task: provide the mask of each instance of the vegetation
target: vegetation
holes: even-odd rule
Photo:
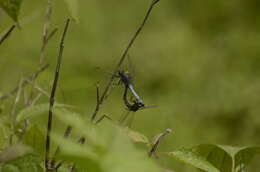
[[[48,0],[44,1],[0,0],[0,28],[2,32],[0,38],[0,78],[2,82],[0,86],[0,172],[49,172],[53,171],[64,172],[86,171],[97,172],[120,172],[124,171],[151,172],[193,171],[230,172],[259,171],[260,167],[258,162],[260,152],[259,139],[259,102],[258,93],[260,81],[258,75],[259,71],[258,58],[260,54],[259,45],[258,14],[256,1],[241,2],[233,1],[227,2],[223,0],[200,4],[196,1],[171,1],[149,0],[143,2],[89,1],[79,2],[75,0],[56,1]],[[119,70],[125,70],[130,64],[135,67],[134,84],[144,101],[146,106],[155,105],[155,107],[131,112],[127,123],[122,123],[122,113],[126,111],[123,98],[124,86],[127,91],[127,85],[119,84],[117,74]],[[109,77],[95,68],[112,69],[112,73]],[[145,14],[143,21],[139,18]]]

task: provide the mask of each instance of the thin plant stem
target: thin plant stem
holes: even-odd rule
[[[7,32],[3,34],[3,35],[0,39],[0,45],[8,38],[14,29],[15,27],[15,25],[12,25],[7,31]]]
[[[104,120],[105,118],[111,121],[113,121],[110,117],[106,115],[102,115],[96,122],[95,124],[97,125],[98,124]]]
[[[56,150],[53,156],[53,158],[51,162],[51,167],[52,169],[55,168],[55,163],[57,155],[60,153],[60,146],[57,146]],[[72,126],[68,126],[65,131],[64,136],[64,138],[68,138],[71,133],[72,129]],[[56,166],[56,170],[60,167],[57,168]]]
[[[48,36],[49,38],[48,34],[50,26],[51,19],[52,9],[52,0],[48,0],[47,3],[47,5],[45,15],[45,22],[43,28],[42,46],[41,49],[40,54],[40,58],[39,60],[41,65],[43,62],[43,61],[45,53],[45,49],[48,41]]]
[[[80,140],[79,138],[78,142],[81,146],[82,145],[84,144],[86,139],[84,139],[86,138],[82,136],[81,138],[80,136]],[[54,169],[57,170],[59,169],[57,168],[59,168],[63,165],[64,161],[62,161],[58,163],[57,164]],[[71,169],[70,167],[71,171],[72,172],[75,170],[75,164],[72,164]]]
[[[172,130],[170,129],[166,129],[165,131],[161,133],[157,136],[155,138],[152,144],[152,146],[148,154],[149,157],[151,157],[156,151],[160,143],[160,142],[162,139],[163,138],[168,134],[172,132]]]
[[[38,93],[36,97],[34,98],[30,104],[30,106],[34,106],[39,99],[41,98],[42,94],[43,93]]]
[[[119,61],[115,68],[111,77],[101,97],[100,98],[98,108],[99,109],[95,109],[94,113],[92,114],[91,121],[94,121],[100,108],[100,107],[108,95],[111,88],[113,82],[116,77],[116,75],[121,66],[125,59],[129,51],[136,39],[137,38],[144,27],[154,7],[160,0],[153,0],[149,8],[146,13],[144,18],[142,22],[128,44],[123,52],[122,56],[121,56]]]
[[[53,109],[54,104],[55,100],[55,96],[56,90],[58,83],[60,71],[60,69],[62,58],[64,46],[64,42],[67,31],[69,26],[70,20],[71,19],[67,19],[63,34],[62,35],[60,43],[60,47],[58,56],[57,61],[55,74],[53,84],[49,101],[49,111],[47,127],[46,141],[45,150],[45,171],[48,172],[50,171],[49,168],[50,153],[50,149],[51,137],[50,137],[52,129],[52,125]]]
[[[86,138],[82,137],[79,139],[79,142],[82,146],[85,142],[85,139]],[[74,163],[71,167],[71,168],[70,172],[75,172],[76,168],[75,164]]]
[[[48,36],[46,40],[47,44],[49,40],[55,35],[58,30],[58,28],[54,28]]]
[[[100,99],[99,87],[99,83],[97,83],[96,86],[96,107],[94,113],[94,115],[95,113],[96,115],[99,110],[100,104],[101,106]]]
[[[47,65],[44,65],[40,67],[30,76],[24,79],[25,80],[31,81],[31,82],[36,79],[39,75],[41,73],[49,67],[49,64],[45,64]],[[0,101],[2,101],[10,97],[16,93],[19,89],[19,84],[18,86],[13,89],[13,90],[6,94],[2,96],[0,96]],[[23,82],[22,87],[23,88],[29,83],[27,82]]]
[[[24,80],[27,82],[31,84],[34,89],[35,89],[42,94],[48,98],[50,98],[50,97],[49,93],[35,83],[33,83],[33,82],[29,80]]]
[[[21,95],[23,87],[22,86],[24,82],[23,78],[22,78],[19,83],[18,90],[14,103],[12,108],[11,115],[11,124],[12,134],[10,136],[9,142],[11,146],[13,143],[13,137],[15,132],[16,118],[15,112],[16,112],[17,105],[20,100]]]

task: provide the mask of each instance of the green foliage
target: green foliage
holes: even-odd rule
[[[241,170],[252,160],[255,155],[260,153],[260,147],[235,147],[218,145],[206,144],[202,144],[204,145],[200,145],[187,149],[181,149],[168,153],[171,157],[205,171],[234,172],[237,170]]]
[[[7,162],[1,165],[0,166],[0,172],[43,172],[43,167],[42,169],[41,164],[42,160],[39,157],[39,156],[32,154],[28,154],[14,160]]]
[[[242,168],[248,164],[249,164],[252,159],[253,159],[255,155],[260,154],[260,147],[258,146],[252,146],[240,147],[236,147],[226,146],[220,145],[219,147],[226,151],[232,159],[232,164],[233,170],[236,170]]]
[[[5,148],[5,146],[8,141],[8,139],[11,133],[10,127],[8,127],[6,123],[6,119],[2,117],[1,119],[0,117],[0,137],[1,135],[0,140],[0,151],[4,146]]]
[[[0,172],[39,172],[43,171],[43,170],[40,164],[41,164],[42,160],[37,155],[32,153],[33,151],[31,148],[20,144],[18,144],[5,149],[5,150],[0,153]]]
[[[37,120],[37,118],[41,120],[43,118],[39,117],[44,114],[45,115],[44,113],[48,112],[49,108],[49,103],[44,103],[46,104],[39,104],[34,106],[30,106],[23,109],[19,112],[16,118],[16,122],[19,123],[26,119],[28,120],[28,119],[32,121]],[[53,111],[55,111],[59,109],[59,108],[63,108],[67,106],[68,105],[59,104],[55,104],[54,107]]]
[[[44,154],[45,146],[45,136],[41,130],[35,125],[33,125],[28,128],[27,129],[24,135],[23,142],[24,144],[29,146],[33,148],[36,152],[42,155]]]
[[[62,123],[72,126],[73,130],[85,137],[87,145],[80,145],[74,141],[65,139],[57,135],[53,135],[53,138],[57,144],[61,146],[62,153],[61,154],[61,158],[72,161],[73,162],[83,169],[86,169],[90,171],[101,172],[119,172],[124,171],[128,172],[134,171],[139,172],[159,172],[160,170],[157,166],[152,160],[148,158],[147,153],[140,150],[136,148],[130,140],[126,133],[122,129],[117,126],[113,124],[107,123],[103,123],[102,126],[98,126],[92,125],[89,121],[85,121],[76,115],[70,114],[62,113],[56,114]]]
[[[181,149],[170,153],[168,154],[178,160],[190,165],[194,166],[195,167],[206,171],[215,172],[221,172],[216,168],[209,162],[204,158],[201,156],[196,152],[191,149]]]
[[[0,6],[12,19],[16,22],[18,21],[18,17],[20,8],[21,5],[23,0],[0,0]]]
[[[259,95],[259,42],[259,18],[258,1],[209,1],[205,3],[199,3],[195,0],[186,2],[179,0],[174,1],[163,1],[143,35],[132,53],[135,59],[135,67],[139,70],[136,82],[143,88],[142,92],[147,99],[163,107],[156,111],[143,111],[136,121],[135,126],[146,134],[152,135],[166,126],[174,126],[178,131],[175,136],[174,146],[186,143],[206,141],[225,143],[254,143],[259,142]],[[69,45],[68,57],[66,63],[70,64],[70,68],[64,68],[64,81],[71,80],[64,84],[66,95],[71,103],[86,105],[86,96],[89,92],[89,101],[96,99],[91,84],[100,78],[89,70],[88,66],[105,65],[109,66],[114,60],[127,34],[135,26],[129,18],[129,14],[134,18],[139,18],[143,13],[142,5],[147,5],[143,2],[136,0],[137,6],[132,3],[120,3],[126,7],[116,8],[111,4],[120,2],[105,2],[100,3],[74,0],[64,0],[73,18],[78,21],[80,2],[84,9],[83,15],[84,19],[79,27],[72,29]],[[52,135],[55,143],[61,146],[61,152],[58,159],[66,160],[66,166],[62,166],[58,171],[67,172],[73,162],[83,172],[87,170],[95,172],[148,171],[161,171],[153,161],[147,157],[147,152],[137,149],[132,142],[150,144],[148,137],[141,133],[127,128],[122,128],[110,123],[101,124],[97,126],[81,118],[79,114],[67,110],[65,105],[56,104],[53,110],[55,119],[60,126],[72,125],[73,135],[68,139],[64,139],[62,134],[58,132]],[[1,115],[0,124],[0,150],[5,149],[0,154],[0,172],[33,171],[42,171],[43,160],[38,157],[44,156],[46,122],[42,119],[48,117],[49,103],[22,108],[15,121],[19,124],[25,120],[29,120],[29,126],[26,131],[22,142],[35,150],[40,156],[29,154],[31,150],[21,146],[11,147],[4,149],[8,144],[8,138],[12,132],[6,120]],[[171,157],[204,171],[217,172],[237,172],[249,164],[255,155],[260,153],[260,147],[236,147],[207,144],[202,144],[191,148],[179,149],[169,153]],[[3,90],[8,90],[13,87],[17,75],[20,71],[28,69],[28,63],[33,62],[38,55],[39,45],[31,43],[39,41],[39,23],[33,23],[19,34],[17,40],[25,40],[22,46],[15,41],[1,51],[1,55],[9,57],[0,59],[3,64],[1,70],[3,85]],[[0,7],[17,23],[22,0],[0,0]],[[39,0],[33,2],[26,15],[33,18],[32,11],[35,9],[44,11]],[[56,25],[59,18],[64,16],[63,8],[57,8],[53,10],[57,16],[51,16]],[[56,57],[56,46],[49,46],[48,56]],[[77,139],[83,135],[86,139],[85,145],[78,144]],[[203,123],[207,132],[196,126]],[[119,111],[109,109],[112,117]],[[164,144],[165,148],[174,143]],[[9,23],[3,19],[4,25]],[[86,47],[88,40],[90,44]],[[17,68],[12,67],[17,64]]]
[[[27,154],[32,152],[32,149],[29,147],[19,144],[17,145],[11,146],[3,150],[0,154],[0,163],[5,163],[15,159],[23,156]]]
[[[150,142],[148,138],[143,134],[136,131],[134,131],[128,128],[124,128],[126,129],[123,129],[129,137],[133,142],[139,142],[147,144],[150,144]]]

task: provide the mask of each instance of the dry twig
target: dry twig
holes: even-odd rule
[[[157,136],[155,138],[152,144],[152,147],[149,152],[148,155],[150,157],[155,153],[160,143],[160,142],[162,139],[164,137],[168,134],[172,132],[172,130],[170,129],[166,129],[165,131],[161,133]]]
[[[42,46],[41,48],[40,55],[40,64],[42,64],[44,56],[46,46],[50,38],[50,36],[52,37],[55,33],[57,30],[57,28],[56,28],[52,31],[50,35],[48,35],[49,30],[50,26],[50,23],[52,11],[52,0],[48,0],[47,2],[47,6],[45,14],[45,22],[43,28]]]
[[[31,81],[31,82],[35,80],[39,75],[41,73],[50,66],[48,65],[50,64],[47,64],[40,67],[40,68],[35,71],[32,75],[24,79],[24,83],[23,81],[21,87],[22,89],[29,83],[25,81],[28,80],[26,81]],[[0,101],[2,101],[10,97],[16,93],[19,89],[19,84],[18,86],[13,89],[13,90],[6,94],[2,96],[0,96]]]

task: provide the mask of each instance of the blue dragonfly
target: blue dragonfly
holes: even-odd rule
[[[131,124],[135,115],[135,113],[134,112],[136,112],[140,110],[153,107],[154,106],[146,106],[134,87],[132,75],[128,72],[125,70],[121,69],[117,71],[116,75],[119,79],[115,85],[121,85],[121,83],[124,87],[124,90],[122,98],[127,111],[124,113],[122,115],[119,120],[119,124],[123,124],[127,119],[130,115],[131,112],[133,112],[134,114],[130,116],[132,117],[132,118],[129,123]],[[130,57],[128,54],[128,69],[132,69],[130,61]]]

